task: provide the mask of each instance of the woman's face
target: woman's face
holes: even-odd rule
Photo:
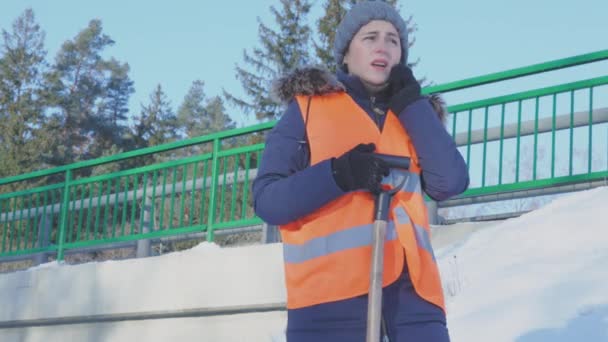
[[[392,67],[401,61],[401,44],[400,37],[396,29],[390,22],[379,20],[374,20],[360,28],[351,41],[344,58],[344,63],[348,64],[348,70],[350,74],[358,76],[365,85],[372,89],[381,89],[387,82]]]

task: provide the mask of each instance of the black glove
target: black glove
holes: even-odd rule
[[[389,107],[393,112],[394,114],[398,115],[409,105],[421,97],[421,89],[420,85],[413,75],[412,70],[407,66],[400,63],[392,67],[388,80],[391,97],[389,101]]]
[[[390,171],[388,165],[382,160],[373,156],[373,152],[376,146],[371,142],[370,144],[359,144],[354,148],[337,158],[332,159],[332,166],[333,176],[338,186],[345,192],[362,189],[366,189],[377,195],[382,190],[381,186],[381,182],[384,176],[388,176]]]

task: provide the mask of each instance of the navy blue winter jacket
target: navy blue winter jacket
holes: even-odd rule
[[[268,135],[256,178],[253,183],[254,206],[256,214],[266,222],[275,225],[286,224],[313,212],[329,202],[344,194],[335,182],[332,173],[330,160],[326,160],[310,167],[309,150],[305,135],[305,125],[298,105],[292,96],[300,94],[320,93],[329,88],[327,84],[337,84],[334,77],[325,72],[319,80],[320,71],[314,68],[314,72],[309,72],[284,79],[282,86],[288,90],[279,90],[283,99],[289,102],[284,114]],[[440,118],[427,97],[423,97],[410,105],[398,114],[399,120],[411,138],[419,159],[421,170],[422,189],[432,199],[440,201],[461,193],[468,187],[469,179],[467,167],[452,138],[446,131]],[[337,78],[357,104],[364,109],[382,130],[385,115],[378,115],[372,108],[378,108],[385,112],[388,108],[388,94],[379,94],[373,97],[369,95],[358,78],[338,71]]]

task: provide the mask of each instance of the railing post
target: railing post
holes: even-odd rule
[[[263,223],[263,225],[262,232],[263,230],[262,239],[262,243],[266,244],[280,242],[280,236],[278,228],[278,226],[274,225],[270,225],[266,223]]]
[[[152,214],[152,207],[154,204],[154,199],[150,193],[147,193],[143,200],[142,211],[141,215],[143,216],[142,233],[144,234],[148,233],[152,230],[154,218]],[[150,256],[151,252],[151,244],[150,239],[141,239],[137,241],[136,257],[141,258]],[[144,184],[146,187],[150,184]],[[156,184],[151,185],[156,187]]]
[[[213,225],[215,218],[216,203],[217,189],[217,184],[219,160],[218,156],[220,140],[216,137],[213,141],[213,145],[212,166],[211,175],[212,179],[210,187],[209,208],[207,224],[207,233],[206,235],[207,241],[212,242],[214,238]]]
[[[438,212],[438,207],[437,202],[433,201],[434,200],[429,200],[427,203],[426,201],[427,207],[429,222],[429,224],[435,225],[440,224],[440,222]]]
[[[67,217],[69,202],[69,189],[71,181],[72,175],[72,169],[67,169],[66,173],[64,185],[62,201],[60,217],[59,229],[58,244],[57,257],[57,261],[63,261],[64,255],[64,247],[65,235],[67,224]]]
[[[53,218],[48,214],[44,214],[46,215],[41,215],[41,219],[39,223],[37,241],[39,241],[39,247],[43,248],[47,248],[49,245],[52,226],[51,223]],[[33,267],[47,262],[48,258],[48,252],[44,251],[34,255],[33,260]]]

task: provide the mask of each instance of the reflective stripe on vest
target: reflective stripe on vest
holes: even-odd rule
[[[284,259],[285,263],[301,263],[312,259],[348,249],[371,245],[373,242],[373,224],[367,224],[336,232],[327,236],[315,238],[302,245],[283,243]],[[382,183],[387,185],[396,186],[406,178],[405,182],[401,189],[407,192],[420,192],[420,178],[418,174],[412,173],[402,170],[391,170],[391,174],[383,179]],[[419,246],[434,256],[429,236],[424,228],[412,223]],[[410,224],[411,220],[403,208],[397,207],[395,210],[395,216],[399,223],[406,224]],[[397,239],[397,235],[394,222],[390,220],[387,225],[386,236],[386,241],[392,241]]]
[[[373,243],[373,224],[368,224],[336,232],[330,235],[313,239],[302,245],[291,244],[283,243],[284,259],[285,263],[300,263],[341,251],[353,248],[368,246]],[[397,239],[397,235],[394,222],[391,221],[387,223],[386,237],[385,241],[392,241]]]
[[[402,207],[399,206],[394,209],[395,218],[399,224],[411,224],[414,230],[418,246],[424,249],[431,254],[434,261],[436,261],[432,246],[430,237],[426,229],[416,224],[411,222],[410,218]]]

